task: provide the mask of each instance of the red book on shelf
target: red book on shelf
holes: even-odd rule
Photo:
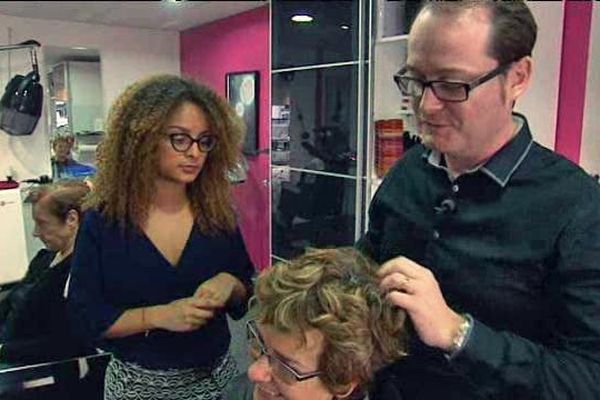
[[[404,148],[403,143],[403,121],[400,119],[392,119],[390,120],[379,120],[375,122],[376,137],[375,140],[375,169],[378,177],[382,178],[394,164],[398,159],[402,157]]]

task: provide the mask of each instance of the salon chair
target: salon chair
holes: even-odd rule
[[[10,365],[1,365],[0,374],[0,398],[4,400],[69,400],[73,399],[98,400],[103,399],[104,381],[104,373],[110,357],[110,352],[92,355],[53,362],[33,365],[11,367]]]

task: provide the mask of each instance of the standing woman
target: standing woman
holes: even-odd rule
[[[228,352],[230,338],[225,311],[239,318],[244,312],[254,270],[246,251],[232,207],[227,171],[234,167],[238,159],[242,137],[240,122],[228,105],[211,90],[192,81],[162,74],[133,84],[116,100],[110,114],[94,191],[76,245],[69,296],[72,315],[82,334],[100,347],[113,353],[105,378],[105,399],[218,399],[223,388],[236,373],[235,363]]]

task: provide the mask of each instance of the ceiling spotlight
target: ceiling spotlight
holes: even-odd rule
[[[349,30],[350,28],[350,26],[346,24],[342,24],[341,26],[340,24],[340,28],[343,30]]]
[[[313,17],[307,14],[295,14],[297,15],[293,15],[291,18],[292,21],[298,23],[309,23],[313,21],[314,19]]]

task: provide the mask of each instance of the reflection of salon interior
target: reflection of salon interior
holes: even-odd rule
[[[263,1],[235,2],[163,2],[97,2],[84,4],[79,2],[1,2],[0,7],[0,46],[34,40],[42,45],[35,48],[43,96],[39,98],[43,105],[33,131],[25,134],[12,134],[0,129],[0,309],[14,288],[23,294],[23,279],[34,256],[45,246],[40,239],[33,237],[32,203],[26,200],[29,193],[51,181],[86,181],[93,187],[98,158],[97,149],[105,134],[107,114],[116,96],[132,83],[149,75],[170,74],[187,76],[206,83],[225,98],[225,77],[227,73],[258,70],[266,91],[268,87],[268,4]],[[102,399],[104,368],[110,355],[87,350],[75,357],[50,359],[42,356],[4,359],[0,345],[0,399]],[[265,220],[268,220],[267,189],[255,170],[260,167],[266,172],[268,153],[240,158],[238,169],[230,170],[229,179],[236,184],[236,196],[263,204]],[[18,75],[26,76],[32,69],[30,47],[17,47],[0,52],[0,88],[4,89],[12,78]],[[229,48],[232,43],[255,48],[254,52],[232,58]],[[211,64],[206,63],[207,42],[224,58]],[[259,130],[263,137],[253,143],[267,146],[268,125]],[[237,355],[242,359],[246,356],[239,332]],[[268,236],[260,244],[254,244],[255,252],[268,242]],[[260,43],[262,53],[256,53],[256,43]],[[6,322],[0,320],[0,336]],[[261,111],[268,112],[268,107],[261,104]],[[263,257],[268,261],[268,249]],[[48,312],[41,307],[37,312]]]
[[[351,246],[367,230],[369,204],[390,168],[419,140],[415,117],[407,97],[401,95],[392,78],[406,59],[407,30],[419,2],[378,0],[268,1],[163,1],[153,2],[0,2],[0,91],[17,75],[26,75],[32,67],[30,48],[1,51],[2,46],[34,39],[42,45],[36,49],[43,89],[43,109],[33,132],[19,136],[0,130],[0,302],[25,275],[28,264],[44,245],[33,237],[32,204],[24,201],[30,189],[54,179],[87,181],[93,189],[98,163],[98,147],[106,133],[106,120],[113,100],[130,84],[149,75],[166,73],[190,77],[208,85],[227,100],[227,77],[241,73],[257,80],[246,88],[256,107],[235,107],[240,117],[253,125],[237,168],[229,172],[239,223],[248,251],[258,271],[302,253],[306,247]],[[55,360],[43,366],[5,364],[0,346],[0,399],[102,398],[102,373],[109,354],[81,354],[78,360]],[[561,2],[528,2],[541,28],[536,47],[539,78],[515,107],[527,116],[538,135],[535,139],[546,147],[554,148],[558,106],[548,100],[557,98],[562,34],[564,8]],[[582,136],[582,167],[600,174],[600,150],[594,133]],[[243,323],[232,323],[232,351],[241,372],[248,363]],[[595,39],[589,81],[598,85],[600,69],[598,39]],[[587,132],[600,132],[600,120],[588,117]],[[594,21],[600,24],[600,2],[594,2]]]
[[[75,48],[66,48],[46,45],[43,50],[48,99],[48,121],[52,155],[52,175],[53,179],[82,178],[95,174],[96,149],[104,133],[102,79],[101,74],[101,60],[98,50],[81,47]]]

